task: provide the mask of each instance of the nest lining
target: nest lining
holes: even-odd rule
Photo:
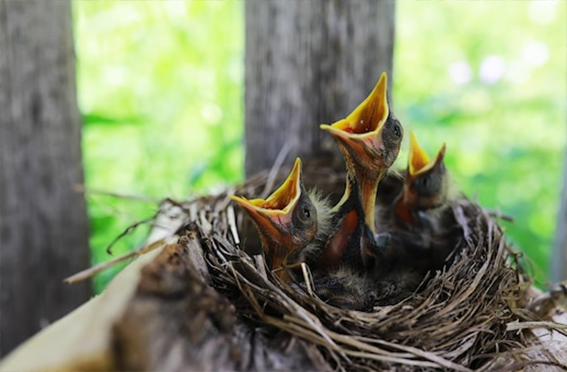
[[[231,205],[229,197],[233,194],[255,197],[269,191],[274,176],[259,175],[235,190],[230,190],[216,197],[206,197],[183,203],[176,203],[185,213],[184,229],[198,232],[203,248],[203,255],[211,283],[215,289],[233,302],[240,317],[249,324],[282,330],[318,346],[330,364],[337,370],[416,370],[449,369],[458,371],[512,369],[537,361],[524,359],[528,344],[524,334],[510,325],[522,322],[529,324],[526,328],[546,327],[534,313],[525,310],[526,292],[530,283],[518,263],[518,256],[507,244],[502,230],[493,218],[479,206],[465,198],[457,200],[452,206],[455,219],[462,229],[462,242],[452,265],[434,273],[430,273],[413,296],[396,304],[388,306],[375,306],[371,312],[343,310],[327,304],[312,294],[307,294],[279,281],[269,270],[260,256],[250,256],[241,249],[243,212]],[[338,176],[336,183],[339,190],[343,183]]]

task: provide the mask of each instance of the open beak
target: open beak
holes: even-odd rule
[[[337,141],[345,157],[348,157],[347,162],[357,161],[369,169],[375,168],[382,152],[383,144],[381,130],[388,116],[389,110],[387,99],[387,77],[383,72],[378,82],[368,97],[349,115],[344,119],[338,121],[331,125],[324,124],[319,127],[324,130],[329,132]]]
[[[241,206],[250,216],[255,224],[259,233],[263,248],[271,263],[272,269],[279,268],[286,260],[289,255],[293,252],[292,247],[292,238],[290,234],[290,226],[292,222],[291,212],[299,199],[301,191],[301,161],[298,157],[290,174],[281,186],[266,199],[247,199],[243,197],[231,196],[231,199]]]
[[[431,160],[426,152],[419,144],[413,130],[410,134],[410,146],[409,159],[406,178],[404,184],[402,197],[397,202],[395,208],[396,214],[399,219],[410,225],[415,223],[415,217],[412,211],[416,211],[433,208],[441,204],[445,199],[447,195],[447,187],[444,163],[444,158],[447,144],[443,144],[433,160]]]
[[[429,171],[443,162],[446,150],[446,146],[445,142],[433,160],[431,160],[426,152],[419,144],[413,130],[410,134],[410,148],[408,170],[408,179],[414,180],[421,175]]]
[[[347,165],[348,172],[354,177],[358,183],[365,213],[365,221],[374,232],[374,208],[377,184],[391,165],[391,156],[385,156],[388,152],[383,139],[383,132],[384,124],[388,118],[389,112],[387,97],[387,76],[383,72],[378,82],[368,97],[346,118],[338,121],[331,125],[320,125],[321,129],[330,133],[336,140]]]

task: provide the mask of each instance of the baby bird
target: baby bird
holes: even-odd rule
[[[347,188],[342,199],[335,208],[337,211],[351,195],[349,188],[354,184],[358,184],[358,193],[362,200],[365,222],[372,232],[375,232],[374,215],[374,209],[378,184],[387,170],[397,158],[403,136],[403,129],[401,123],[394,117],[389,108],[387,96],[387,75],[383,72],[378,82],[368,97],[349,115],[344,119],[338,121],[331,125],[321,124],[321,129],[329,132],[336,140],[345,161],[348,174],[353,178],[352,182],[347,180]]]
[[[455,198],[451,190],[449,177],[444,162],[446,144],[443,145],[432,161],[420,145],[414,133],[411,132],[409,163],[401,186],[395,176],[389,183],[390,191],[398,189],[398,195],[380,208],[379,222],[382,233],[377,237],[379,249],[383,256],[372,271],[372,275],[378,286],[379,297],[386,303],[405,297],[413,292],[421,282],[428,271],[440,269],[458,242],[459,237],[457,225],[452,212],[451,203]]]
[[[354,178],[348,173],[347,180],[346,195],[336,207],[329,211],[331,223],[331,228],[326,238],[317,245],[310,246],[307,251],[312,249],[311,258],[307,260],[315,270],[319,270],[325,273],[338,269],[343,266],[351,267],[361,271],[372,264],[369,261],[373,259],[375,250],[374,235],[364,219],[364,211],[359,193],[359,188]]]
[[[384,72],[375,87],[367,98],[346,118],[338,121],[331,125],[321,125],[321,129],[328,131],[336,140],[347,167],[347,177],[345,191],[342,198],[331,211],[333,228],[326,245],[322,247],[314,266],[324,271],[335,270],[344,265],[360,270],[370,267],[375,256],[374,237],[375,229],[374,208],[378,183],[386,171],[393,163],[397,157],[403,135],[403,128],[390,112],[387,97],[387,78]]]
[[[415,225],[420,223],[419,211],[430,210],[441,207],[446,203],[449,197],[449,179],[444,162],[446,147],[445,142],[433,160],[430,160],[424,149],[420,146],[414,133],[410,131],[410,148],[408,168],[402,192],[395,202],[395,211],[394,215],[398,224],[403,223],[409,225]]]
[[[250,216],[257,230],[266,260],[271,269],[275,270],[288,265],[290,258],[322,234],[329,224],[327,218],[329,209],[316,193],[308,194],[301,180],[301,161],[298,157],[290,174],[281,186],[266,199],[253,199],[249,200],[243,197],[231,196],[232,200],[241,206]],[[292,278],[288,270],[278,270],[274,274],[285,282],[290,282]],[[319,205],[320,214],[316,205]]]
[[[384,174],[397,158],[403,136],[403,127],[390,111],[387,98],[387,76],[383,74],[369,96],[346,118],[331,125],[321,125],[322,129],[328,131],[336,140],[347,167],[346,187],[342,198],[331,211],[331,230],[327,243],[317,248],[309,261],[315,270],[314,284],[317,293],[324,301],[339,307],[351,309],[366,309],[373,304],[373,284],[366,279],[368,269],[373,267],[379,250],[375,240],[375,207],[377,187]]]
[[[386,218],[393,235],[405,245],[414,248],[416,255],[420,250],[429,255],[430,260],[433,253],[446,257],[447,253],[452,247],[443,248],[441,244],[437,244],[442,236],[446,235],[447,231],[443,231],[442,226],[452,226],[451,219],[454,219],[450,205],[455,196],[450,184],[450,178],[444,163],[446,147],[444,143],[432,161],[424,149],[420,146],[414,133],[410,132],[410,149],[408,166],[402,189],[391,207],[386,208]]]

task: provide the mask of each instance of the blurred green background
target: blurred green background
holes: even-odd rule
[[[181,1],[153,2],[76,1],[74,6],[79,102],[84,119],[83,148],[87,188],[143,197],[147,202],[110,196],[95,192],[88,194],[93,264],[109,260],[105,247],[130,224],[154,214],[157,200],[167,197],[182,198],[243,180],[243,118],[244,28],[243,1]],[[515,217],[515,223],[505,223],[508,238],[534,262],[540,280],[546,280],[557,213],[565,153],[567,100],[566,46],[567,3],[562,1],[481,2],[397,1],[393,88],[394,110],[405,125],[414,131],[431,156],[447,141],[447,163],[457,186],[489,208],[493,208]],[[148,233],[147,225],[119,242],[112,251],[116,255],[140,246]],[[95,288],[99,292],[120,267],[101,273],[95,280]],[[398,167],[405,167],[407,143],[398,161]]]

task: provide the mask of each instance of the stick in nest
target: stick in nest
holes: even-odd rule
[[[99,273],[131,258],[135,258],[142,254],[149,252],[162,246],[166,243],[166,239],[160,239],[160,240],[144,246],[111,260],[97,265],[93,267],[86,269],[80,272],[68,277],[63,280],[66,284],[74,284],[81,281],[85,280]]]
[[[562,281],[564,282],[557,283],[546,292],[543,293],[538,296],[528,305],[528,309],[535,312],[539,315],[543,317],[547,316],[551,311],[551,310],[557,306],[557,303],[567,298],[567,281]]]

